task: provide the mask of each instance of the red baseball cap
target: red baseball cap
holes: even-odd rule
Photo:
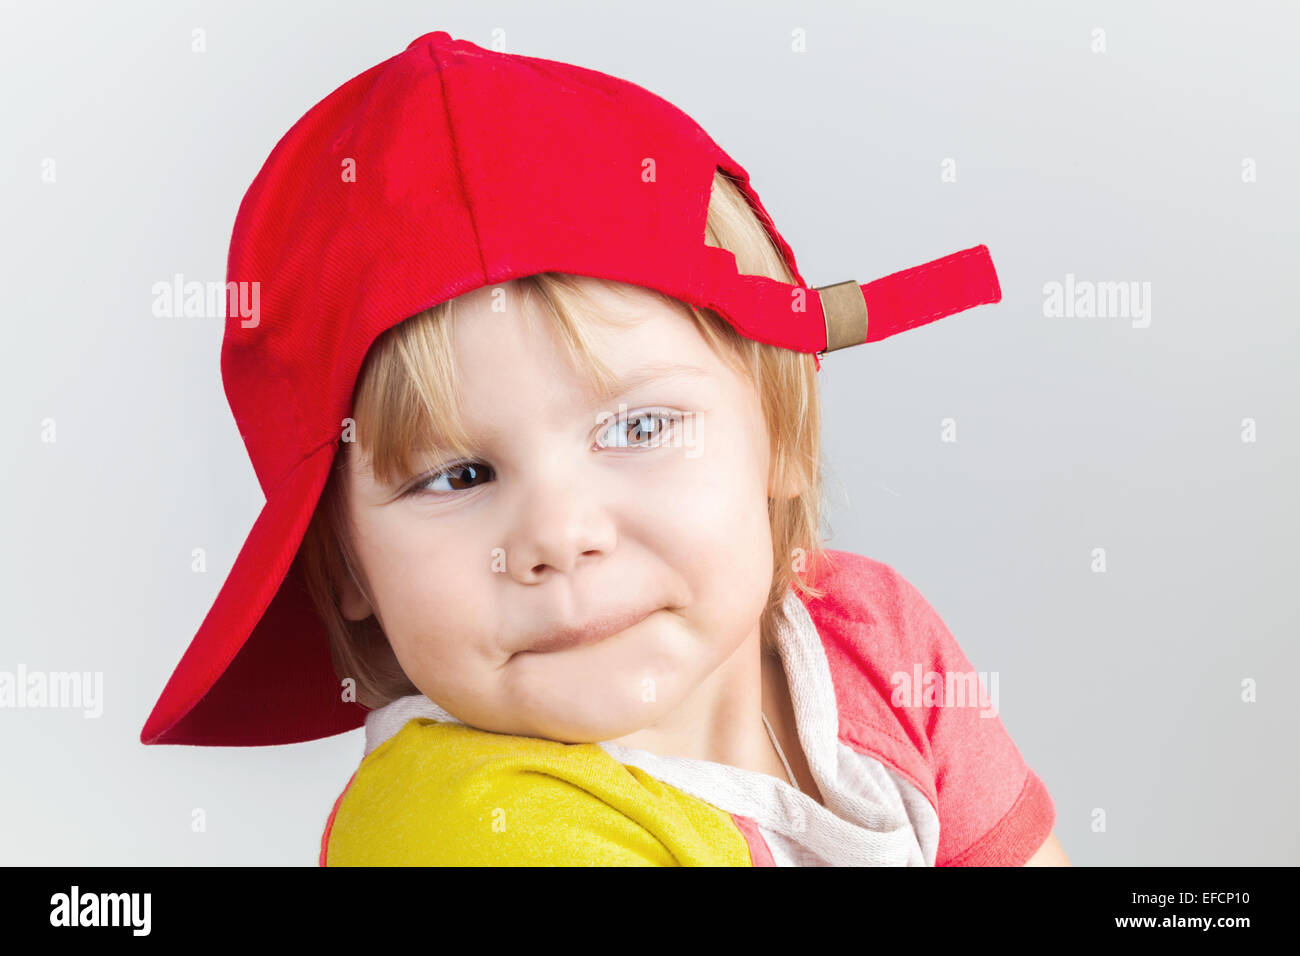
[[[810,289],[743,169],[682,111],[634,83],[575,65],[486,49],[438,30],[418,37],[402,52],[353,77],[308,111],[277,143],[243,198],[234,224],[227,266],[227,289],[257,289],[255,310],[229,308],[220,357],[225,391],[266,500],[219,593],[140,732],[141,743],[238,746],[288,744],[332,735],[362,726],[367,708],[342,700],[323,625],[308,595],[296,557],[336,455],[359,369],[375,337],[421,311],[474,289],[546,271],[592,276],[643,286],[718,313],[749,339],[815,355],[880,339],[1002,297],[992,261],[982,245],[860,285],[855,280]],[[716,168],[733,177],[783,256],[797,285],[739,273],[732,253],[705,244],[705,219]]]

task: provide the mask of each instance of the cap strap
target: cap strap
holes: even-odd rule
[[[863,343],[867,340],[868,324],[868,311],[861,287],[854,279],[814,288],[819,294],[823,312],[826,332],[826,352]]]
[[[983,304],[995,303],[1001,300],[1000,285],[986,246],[980,245],[915,267],[897,272],[863,285],[850,281],[815,288],[820,297],[826,332],[825,352],[881,339]],[[871,317],[870,329],[867,322],[868,312]]]

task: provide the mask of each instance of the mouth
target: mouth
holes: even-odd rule
[[[526,649],[526,653],[547,653],[597,643],[628,629],[646,619],[658,610],[656,606],[617,611],[594,618],[579,625],[554,628],[546,632]]]

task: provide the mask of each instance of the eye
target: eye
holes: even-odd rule
[[[463,462],[454,464],[421,479],[410,487],[402,497],[423,493],[442,494],[464,490],[472,490],[475,482],[488,480],[493,473],[491,467],[480,463],[470,462]]]
[[[610,424],[608,429],[616,432],[619,438],[612,443],[612,447],[654,447],[663,443],[681,417],[674,413],[655,411],[637,413],[620,418]]]

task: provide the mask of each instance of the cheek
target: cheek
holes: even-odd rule
[[[682,478],[681,485],[675,489],[675,509],[680,509],[683,517],[679,524],[688,524],[698,530],[697,537],[716,541],[723,546],[729,544],[728,535],[739,545],[752,543],[754,537],[768,533],[766,457],[752,426],[718,427],[716,417],[700,423],[695,449],[678,451],[682,458],[677,462]]]
[[[436,536],[419,534],[420,522],[408,514],[403,519],[376,529],[362,550],[380,622],[402,663],[418,660],[448,664],[449,643],[438,639],[441,634],[464,633],[473,616],[471,609],[484,606],[476,597],[486,586],[488,561],[469,560],[464,547],[449,539],[445,531]]]
[[[765,603],[773,572],[770,520],[768,511],[766,461],[750,435],[742,433],[702,437],[695,457],[683,456],[671,461],[671,475],[665,475],[656,494],[660,514],[654,532],[657,548],[666,563],[691,579],[693,592],[699,601],[746,606]]]

